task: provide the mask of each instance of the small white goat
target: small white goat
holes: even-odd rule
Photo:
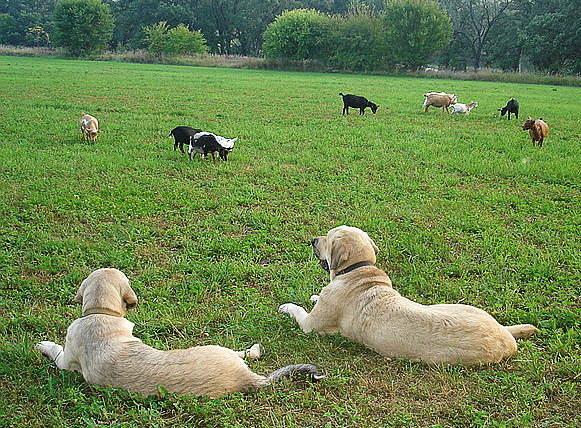
[[[474,101],[469,104],[457,103],[452,105],[452,110],[450,114],[460,113],[465,114],[469,114],[472,108],[478,107],[478,103]]]

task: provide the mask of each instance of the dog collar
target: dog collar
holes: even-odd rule
[[[113,316],[118,317],[123,317],[123,315],[119,312],[110,309],[104,308],[100,308],[96,307],[94,308],[90,308],[83,312],[82,316],[85,317],[89,315],[97,314]]]
[[[349,266],[346,268],[336,273],[335,276],[339,276],[350,272],[358,268],[366,266],[374,266],[374,263],[367,261],[362,261]]]

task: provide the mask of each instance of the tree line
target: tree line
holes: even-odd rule
[[[510,71],[533,70],[550,73],[581,74],[581,10],[578,0],[1,0],[0,5],[0,44],[23,46],[62,46],[93,37],[100,41],[91,46],[118,50],[148,49],[155,54],[206,51],[216,54],[231,55],[280,57],[292,59],[313,59],[330,63],[334,67],[356,70],[404,67],[409,69],[433,63],[455,71],[488,67]],[[85,49],[70,49],[70,54],[79,55],[90,53]]]

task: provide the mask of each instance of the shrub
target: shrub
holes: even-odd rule
[[[144,31],[146,35],[145,39],[148,52],[157,55],[167,54],[172,55],[190,55],[196,53],[203,53],[208,52],[206,41],[200,31],[191,31],[182,24],[170,29],[164,20],[152,26],[145,27]]]
[[[178,26],[168,31],[167,36],[168,40],[167,45],[167,50],[169,54],[189,55],[197,53],[206,53],[208,50],[208,46],[206,45],[206,41],[200,31],[191,31],[182,24],[179,24]]]
[[[333,43],[334,48],[330,60],[333,65],[340,68],[350,70],[374,70],[380,68],[383,58],[383,50],[381,44],[381,37],[382,31],[379,19],[367,13],[351,14],[346,18],[337,18],[334,26]]]
[[[265,57],[270,58],[285,58],[293,60],[318,59],[326,59],[330,53],[331,27],[332,21],[330,17],[318,11],[306,9],[297,9],[287,11],[276,17],[275,21],[270,24],[265,31],[263,48]]]

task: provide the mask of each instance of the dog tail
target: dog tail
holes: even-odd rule
[[[325,376],[319,367],[315,365],[311,364],[304,364],[297,364],[285,366],[278,369],[271,373],[270,375],[266,376],[264,385],[267,385],[280,379],[290,377],[296,374],[304,374],[308,376],[311,381],[317,381],[321,379],[325,378]]]
[[[536,331],[539,331],[536,327],[530,324],[519,324],[521,325],[505,326],[505,327],[512,335],[516,339],[526,339],[530,336]]]

